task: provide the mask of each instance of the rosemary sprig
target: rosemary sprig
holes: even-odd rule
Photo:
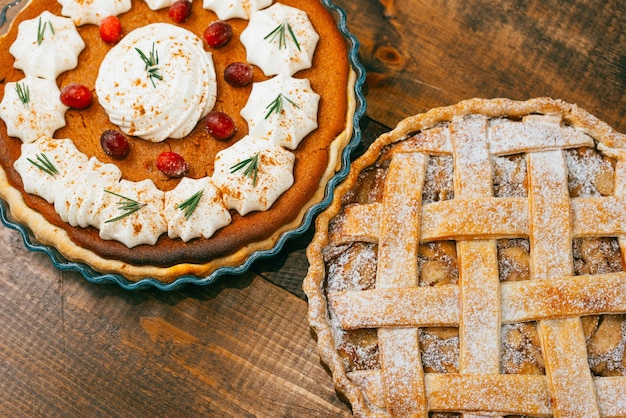
[[[253,186],[256,186],[258,177],[259,154],[258,153],[251,157],[241,161],[230,168],[232,173],[234,173],[245,168],[243,172],[244,176],[253,178]]]
[[[122,214],[114,218],[105,221],[105,223],[110,223],[115,222],[124,218],[138,211],[146,205],[145,203],[142,203],[116,193],[105,189],[105,192],[123,199],[117,202],[118,208],[122,213]]]
[[[27,85],[23,82],[24,83],[17,82],[15,86],[15,87],[18,97],[22,103],[26,106],[30,101],[30,94],[28,85]]]
[[[192,215],[196,208],[203,194],[203,190],[200,190],[190,197],[178,205],[177,204],[177,209],[184,210],[185,218],[188,219]]]
[[[277,97],[266,107],[267,112],[264,119],[266,119],[273,113],[280,114],[283,108],[284,100],[286,100],[294,106],[299,109],[300,108],[297,103],[296,103],[288,97],[281,93],[279,93]]]
[[[287,38],[287,33],[288,33],[299,51],[301,50],[299,43],[291,26],[286,19],[281,23],[263,38],[266,40],[269,40],[269,42],[273,42],[278,37],[279,50],[286,46]]]
[[[41,154],[37,154],[36,161],[29,158],[26,159],[32,164],[41,170],[53,177],[59,173],[59,172],[52,162],[48,158],[44,153],[39,153]]]
[[[161,73],[160,75],[158,66],[159,62],[158,51],[155,50],[155,45],[153,41],[151,53],[148,57],[143,51],[138,48],[134,48],[139,54],[141,58],[145,64],[145,68],[152,82],[154,88],[156,88],[155,84],[154,79],[163,80]]]
[[[50,32],[54,35],[55,33],[54,28],[49,20],[47,21],[42,24],[42,20],[40,16],[38,22],[37,44],[40,45],[43,41],[46,28],[46,27],[50,27]]]

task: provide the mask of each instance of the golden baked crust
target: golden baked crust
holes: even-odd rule
[[[30,226],[39,241],[56,246],[68,259],[82,261],[103,272],[120,272],[132,280],[144,277],[154,277],[167,282],[181,274],[207,275],[217,267],[240,264],[251,252],[271,247],[281,233],[299,225],[307,208],[322,199],[324,186],[339,166],[339,154],[350,138],[354,101],[350,94],[355,81],[348,60],[346,41],[338,30],[334,18],[321,3],[297,0],[287,0],[282,3],[305,9],[315,28],[321,35],[311,69],[299,72],[295,76],[309,79],[314,90],[321,95],[319,111],[319,128],[308,136],[295,151],[294,186],[282,195],[269,211],[251,213],[243,217],[233,213],[233,222],[208,239],[196,239],[187,243],[162,236],[155,246],[143,245],[130,249],[118,242],[101,240],[94,228],[73,228],[61,220],[52,207],[39,197],[23,193],[21,178],[12,167],[20,152],[20,140],[7,136],[5,124],[0,121],[0,164],[2,168],[0,194],[10,203],[12,217]],[[223,111],[234,117],[238,132],[232,140],[222,142],[211,139],[200,122],[190,136],[181,140],[169,140],[156,144],[141,140],[132,140],[130,157],[122,161],[112,161],[100,148],[99,139],[104,129],[115,129],[97,102],[86,110],[69,110],[66,114],[67,126],[57,131],[55,138],[72,138],[79,150],[104,162],[114,162],[122,171],[124,178],[135,182],[150,177],[161,190],[171,190],[178,182],[162,175],[155,167],[156,156],[162,151],[171,150],[186,156],[190,167],[189,177],[197,178],[212,174],[214,155],[247,134],[247,124],[238,112],[247,100],[251,87],[233,88],[220,77],[227,64],[236,61],[245,61],[245,49],[237,38],[248,22],[234,18],[231,22],[235,35],[232,41],[221,49],[212,51],[217,74],[218,94],[215,110]],[[87,46],[79,57],[79,67],[58,76],[57,82],[60,87],[75,82],[94,87],[99,63],[111,47],[100,40],[97,25],[86,25],[78,28]],[[11,63],[13,59],[8,50],[15,38],[19,21],[36,17],[44,9],[60,15],[60,5],[56,2],[33,0],[20,14],[7,35],[0,39],[0,62]],[[124,33],[150,22],[161,21],[170,22],[167,9],[152,12],[143,1],[136,1],[131,11],[120,16]],[[194,2],[191,18],[181,26],[201,35],[208,23],[218,19],[212,12],[202,9],[202,2]],[[5,83],[22,79],[24,74],[8,65],[0,68],[0,101],[3,96]],[[254,73],[254,82],[267,79],[257,68]]]
[[[303,286],[309,300],[309,321],[317,336],[320,356],[331,370],[336,387],[350,401],[355,416],[471,416],[475,415],[573,416],[626,416],[626,277],[624,258],[626,230],[626,138],[577,106],[545,97],[526,101],[473,99],[405,119],[392,131],[379,137],[362,157],[355,161],[346,180],[336,189],[332,205],[317,217],[315,237],[306,252],[311,265]]]

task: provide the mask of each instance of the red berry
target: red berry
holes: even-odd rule
[[[84,109],[88,107],[92,104],[92,95],[90,90],[87,86],[80,84],[73,84],[68,85],[61,90],[60,97],[61,102],[65,105],[72,108],[79,109]]]
[[[214,21],[206,28],[203,34],[205,40],[209,46],[215,48],[219,48],[223,46],[231,40],[233,34],[231,25],[229,23],[222,21]]]
[[[118,42],[122,36],[122,28],[120,20],[117,16],[108,16],[101,21],[99,29],[101,38],[104,42],[113,44]]]
[[[185,21],[190,17],[192,4],[189,0],[178,0],[171,5],[169,11],[169,16],[174,22],[181,23]]]
[[[246,63],[240,62],[235,62],[230,64],[225,68],[224,73],[224,77],[227,82],[232,85],[236,87],[242,87],[247,85],[252,82],[253,75],[253,71],[252,66]]]
[[[122,159],[126,157],[129,152],[130,148],[129,143],[125,135],[118,131],[114,130],[107,130],[101,135],[100,142],[102,147],[105,153],[111,157],[117,159]]]
[[[176,178],[184,176],[188,173],[188,166],[184,158],[180,155],[174,152],[168,151],[166,152],[162,152],[157,158],[156,165],[159,170],[169,177]]]
[[[236,128],[233,119],[225,113],[217,111],[213,111],[208,113],[205,119],[205,127],[208,133],[219,140],[226,140],[230,138],[235,134]]]

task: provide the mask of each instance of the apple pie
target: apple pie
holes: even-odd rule
[[[310,268],[303,286],[309,300],[309,321],[316,334],[320,356],[330,369],[337,389],[349,401],[355,416],[435,416],[626,417],[626,274],[623,269],[626,246],[626,137],[575,105],[545,97],[525,101],[473,99],[405,119],[393,130],[381,136],[353,163],[348,178],[336,190],[331,206],[317,218],[315,238],[307,250]]]

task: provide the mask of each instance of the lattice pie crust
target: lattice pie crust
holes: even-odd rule
[[[310,304],[309,319],[317,336],[320,355],[331,370],[336,387],[348,399],[356,416],[488,416],[626,417],[626,275],[623,262],[626,251],[626,137],[576,106],[545,97],[524,102],[474,99],[405,119],[392,131],[378,138],[365,154],[353,163],[349,177],[336,191],[332,205],[318,217],[315,237],[307,252],[311,267],[303,285]]]

